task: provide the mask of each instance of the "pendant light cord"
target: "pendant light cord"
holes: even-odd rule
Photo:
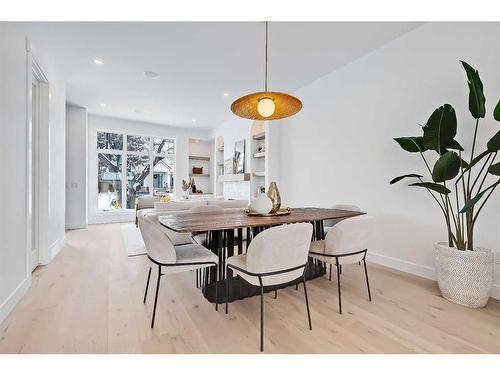
[[[268,90],[268,21],[265,21],[265,92],[269,91]]]

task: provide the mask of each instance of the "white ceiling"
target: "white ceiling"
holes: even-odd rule
[[[92,113],[169,125],[208,128],[214,127],[234,116],[229,108],[232,101],[247,93],[263,90],[264,62],[264,22],[213,22],[109,23],[37,23],[31,25],[36,36],[46,39],[55,55],[56,61],[67,76],[67,96],[69,102],[85,107]],[[417,27],[421,23],[407,22],[313,22],[271,22],[269,26],[269,90],[291,92],[383,45]],[[145,69],[159,73],[159,78],[152,80],[144,76]],[[97,58],[103,61],[104,65],[97,65],[92,61]],[[105,103],[107,107],[101,108],[100,103]],[[223,92],[230,93],[225,98]]]

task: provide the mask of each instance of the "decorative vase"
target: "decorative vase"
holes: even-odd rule
[[[271,201],[272,203],[272,207],[271,211],[272,213],[276,213],[280,208],[281,204],[281,199],[279,191],[276,182],[272,181],[269,186],[267,195]]]
[[[271,212],[273,206],[272,201],[264,194],[262,194],[255,198],[251,201],[250,208],[251,210],[256,212],[260,214],[267,214]]]
[[[460,250],[449,247],[447,243],[440,242],[435,245],[435,259],[437,278],[439,288],[443,297],[448,300],[454,303],[473,308],[484,307],[488,301],[493,283],[494,265],[494,257],[492,251],[484,248],[477,248],[473,251],[467,250]]]

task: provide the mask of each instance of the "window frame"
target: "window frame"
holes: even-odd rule
[[[144,134],[139,134],[135,132],[129,132],[99,127],[93,129],[91,150],[93,151],[93,157],[94,171],[90,171],[92,175],[89,180],[93,187],[89,192],[94,195],[91,200],[93,213],[99,215],[109,215],[135,211],[134,208],[127,208],[127,186],[128,182],[127,175],[127,167],[128,155],[144,156],[148,156],[150,171],[144,182],[144,186],[149,187],[150,196],[154,194],[154,180],[153,182],[154,169],[153,162],[156,157],[167,157],[168,153],[159,153],[154,150],[154,138],[167,139],[172,141],[174,150],[173,155],[173,194],[175,199],[177,162],[177,138],[174,136],[168,136]],[[121,208],[117,209],[98,209],[98,200],[99,160],[98,153],[109,154],[121,155]],[[119,134],[123,137],[122,150],[106,149],[98,149],[97,136],[99,132]],[[132,136],[149,138],[149,151],[128,151],[128,135]]]

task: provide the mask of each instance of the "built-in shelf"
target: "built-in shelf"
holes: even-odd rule
[[[256,177],[265,177],[265,172],[261,171],[263,172],[253,172],[253,176]]]
[[[224,150],[224,146],[220,146],[222,147],[217,148],[217,151],[223,152]]]
[[[238,174],[231,174],[221,175],[218,177],[218,181],[221,182],[232,182],[245,181],[249,181],[252,174],[248,173],[240,173]]]
[[[263,152],[256,152],[258,153],[254,153],[253,157],[256,158],[261,158],[265,157],[265,154],[267,153]]]
[[[254,135],[253,134],[253,139],[256,140],[261,140],[265,138],[265,131],[258,133]]]
[[[190,177],[210,177],[210,174],[189,174]]]
[[[189,158],[191,160],[209,161],[210,161],[210,157],[200,156],[196,156],[190,155]]]

